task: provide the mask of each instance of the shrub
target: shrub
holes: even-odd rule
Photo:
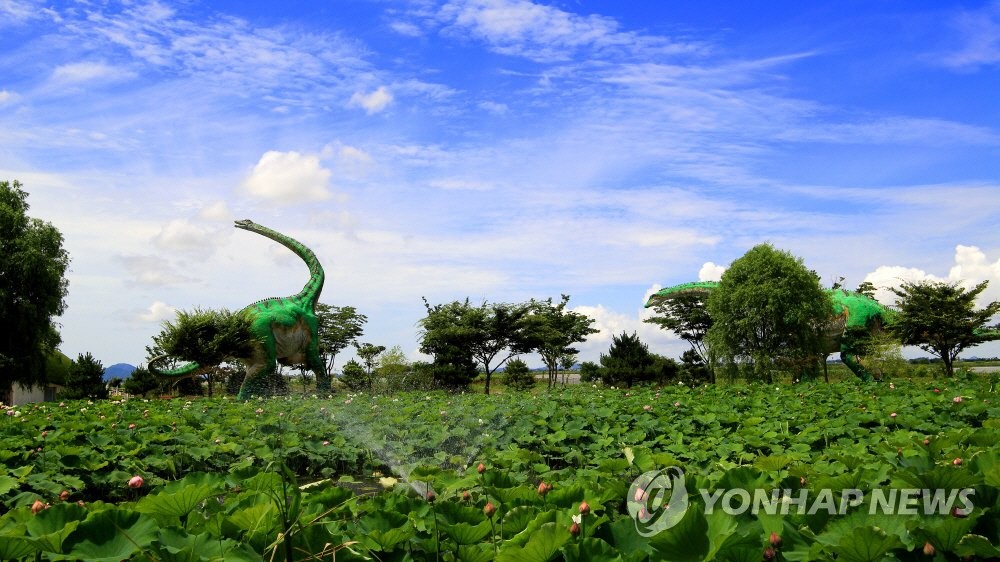
[[[602,379],[600,364],[588,361],[585,361],[580,364],[579,370],[581,382],[596,382]]]
[[[369,389],[371,386],[371,382],[363,366],[352,358],[343,367],[340,381],[351,390],[356,391]]]
[[[523,360],[515,358],[508,361],[501,376],[501,381],[504,385],[515,389],[522,390],[528,389],[535,385],[536,381],[534,375]]]

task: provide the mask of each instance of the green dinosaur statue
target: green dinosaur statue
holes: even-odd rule
[[[271,394],[268,380],[273,374],[279,361],[285,365],[304,364],[315,373],[318,390],[330,390],[330,381],[319,353],[318,323],[314,313],[325,279],[324,270],[313,252],[297,241],[276,231],[246,219],[235,221],[235,227],[262,235],[287,247],[302,259],[309,268],[310,278],[301,291],[293,296],[260,300],[244,308],[240,313],[247,315],[250,321],[253,344],[249,353],[234,353],[232,357],[246,364],[246,376],[238,394],[239,399]],[[192,361],[173,369],[159,369],[157,365],[168,359],[168,354],[150,360],[149,369],[158,376],[176,378],[189,377],[202,371],[207,367]]]
[[[852,372],[866,382],[873,380],[873,375],[857,361],[861,340],[872,332],[884,329],[893,319],[893,311],[883,306],[873,299],[865,295],[840,289],[827,289],[833,303],[831,330],[829,334],[829,347],[825,350],[830,353],[840,351],[840,357]],[[682,294],[700,293],[706,296],[719,285],[717,281],[687,283],[665,288],[650,296],[645,305],[646,308],[653,307]]]

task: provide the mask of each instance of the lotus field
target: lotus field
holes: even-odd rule
[[[1000,400],[987,380],[899,381],[893,384],[848,383],[611,389],[579,385],[537,394],[406,393],[387,396],[347,395],[259,400],[194,399],[46,403],[6,409],[0,416],[0,560],[505,560],[518,562],[556,560],[947,560],[999,557]],[[668,470],[680,480],[655,480]]]

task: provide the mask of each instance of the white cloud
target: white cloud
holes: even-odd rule
[[[926,281],[956,283],[968,290],[983,281],[989,281],[988,287],[980,296],[980,304],[1000,299],[1000,259],[990,264],[985,253],[975,246],[957,245],[955,251],[954,264],[946,276],[938,276],[918,268],[909,268],[901,266],[881,266],[866,276],[863,281],[869,281],[878,288],[876,296],[879,301],[888,304],[895,302],[896,296],[888,289],[900,287],[904,282],[915,282]]]
[[[174,319],[177,313],[177,309],[161,301],[155,301],[143,312],[139,313],[136,317],[139,321],[146,323],[159,323],[168,320]]]
[[[233,220],[234,216],[228,207],[225,201],[220,200],[203,207],[199,212],[199,218],[206,220],[220,222],[228,222]]]
[[[501,115],[505,114],[510,110],[507,104],[490,101],[483,101],[478,104],[479,108],[496,115]]]
[[[653,313],[649,310],[642,309],[634,315],[625,314],[610,309],[602,305],[571,307],[572,311],[583,314],[595,320],[591,327],[599,331],[589,336],[587,340],[578,346],[581,359],[596,361],[601,353],[607,353],[614,336],[636,333],[640,340],[648,345],[651,352],[670,357],[680,355],[690,345],[653,324],[642,321]],[[646,293],[645,299],[661,287],[655,284]]]
[[[719,281],[722,275],[727,268],[724,266],[718,265],[712,262],[706,262],[701,267],[698,274],[698,281]]]
[[[7,103],[12,102],[17,98],[16,94],[8,90],[4,89],[5,90],[0,90],[0,106]]]
[[[41,5],[35,2],[19,0],[4,0],[0,2],[0,27],[9,22],[17,24],[23,24],[34,19],[40,18],[45,11]]]
[[[393,96],[385,86],[381,86],[372,92],[367,94],[356,92],[351,96],[349,105],[353,107],[360,107],[366,110],[369,115],[383,111],[393,100]]]
[[[157,256],[123,256],[118,259],[124,266],[134,282],[140,285],[155,286],[167,286],[193,282],[191,278],[180,275],[171,267],[170,262]]]
[[[219,230],[205,227],[185,219],[175,219],[170,222],[154,237],[153,241],[156,246],[170,252],[179,252],[204,257],[212,254],[219,242]]]
[[[573,49],[583,46],[606,42],[615,35],[618,25],[613,19],[596,15],[582,16],[524,0],[454,0],[442,6],[441,15],[453,28],[467,32],[489,43],[497,52],[525,56],[538,60],[566,60]]]
[[[437,180],[433,180],[428,183],[432,187],[448,191],[487,191],[491,190],[495,187],[492,183],[482,181],[457,178],[444,178]]]
[[[961,47],[956,50],[939,57],[941,63],[952,68],[963,69],[1000,64],[1000,3],[994,2],[979,10],[962,12],[952,20],[952,26],[958,34]]]
[[[59,66],[54,69],[50,79],[53,86],[64,86],[96,81],[103,83],[128,79],[135,77],[135,73],[129,70],[109,65],[102,62],[79,62]]]
[[[855,144],[860,143],[872,143],[876,144],[895,143],[925,145],[936,145],[958,143],[981,144],[1000,144],[1000,136],[988,127],[976,126],[940,119],[901,117],[887,117],[866,122],[852,123],[814,123],[802,128],[795,126],[785,129],[778,134],[777,138],[798,141],[817,141]]]
[[[331,197],[328,188],[331,171],[323,167],[318,156],[305,154],[294,151],[285,152],[269,151],[262,156],[249,175],[241,184],[241,189],[252,196],[281,204],[289,204],[327,200]]]
[[[409,37],[419,37],[423,35],[421,28],[414,23],[401,21],[396,21],[389,24],[389,27],[398,34]]]

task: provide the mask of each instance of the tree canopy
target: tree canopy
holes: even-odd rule
[[[564,294],[558,304],[554,304],[551,298],[541,301],[532,300],[529,304],[530,314],[526,317],[528,344],[540,355],[548,370],[549,388],[554,385],[560,364],[566,362],[572,365],[571,359],[579,352],[572,344],[584,342],[587,336],[598,331],[591,326],[595,321],[583,314],[565,309],[570,297]]]
[[[656,358],[650,352],[647,345],[641,341],[635,333],[629,334],[623,332],[620,336],[612,336],[612,343],[607,354],[601,354],[600,359],[602,380],[605,384],[612,385],[624,384],[630,388],[634,383],[655,379],[657,374],[654,369]]]
[[[205,310],[196,308],[192,311],[179,311],[175,320],[163,323],[161,333],[153,337],[155,347],[151,352],[160,352],[174,358],[197,362],[203,367],[207,368],[221,363],[231,358],[248,356],[253,350],[253,338],[250,318],[245,314],[224,309],[218,310]]]
[[[830,298],[822,288],[818,276],[803,265],[802,260],[784,251],[777,250],[769,244],[761,244],[751,249],[743,256],[733,262],[723,275],[718,286],[707,299],[707,310],[713,321],[707,337],[712,355],[721,359],[724,366],[741,371],[745,376],[770,381],[775,371],[784,371],[804,375],[814,375],[825,345],[824,334],[832,309]]]
[[[326,363],[326,373],[332,373],[336,356],[345,348],[356,343],[363,334],[367,316],[358,313],[353,306],[334,306],[323,303],[317,303],[315,307],[315,314],[318,323],[319,339],[319,351]]]
[[[108,397],[109,392],[103,380],[104,368],[101,363],[89,353],[79,355],[77,360],[72,363],[66,377],[65,386],[62,397],[68,399],[80,399],[84,398],[103,399]]]
[[[965,349],[999,337],[996,330],[987,330],[986,326],[1000,311],[1000,302],[994,301],[980,309],[976,308],[976,299],[988,287],[988,281],[983,281],[967,291],[956,283],[921,281],[903,283],[899,289],[890,289],[897,297],[897,313],[891,328],[904,345],[914,345],[939,357],[942,361],[947,376],[953,376],[955,358]]]
[[[532,308],[527,303],[517,304],[483,302],[480,306],[472,306],[467,298],[464,302],[459,301],[431,306],[425,299],[427,316],[419,322],[422,329],[421,352],[435,355],[435,364],[439,354],[452,359],[466,357],[481,365],[485,374],[484,393],[489,394],[491,375],[509,359],[533,349],[526,318]]]
[[[65,312],[68,283],[65,277],[70,258],[63,247],[63,236],[52,224],[28,216],[27,194],[18,181],[0,181],[0,324],[3,328],[0,332],[0,383],[17,383],[27,386],[46,382],[46,359],[54,353],[61,340],[53,319]]]
[[[653,307],[655,315],[644,320],[644,322],[658,325],[662,329],[672,332],[691,345],[693,351],[704,365],[709,363],[708,351],[705,344],[705,338],[713,323],[706,306],[708,292],[691,291],[679,293],[671,298],[660,302]]]

